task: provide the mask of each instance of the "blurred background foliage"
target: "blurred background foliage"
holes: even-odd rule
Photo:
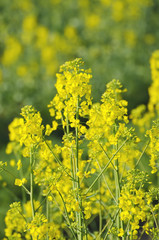
[[[153,50],[155,50],[159,41],[159,23],[158,19],[159,1],[155,0],[73,0],[61,1],[63,0],[26,0],[20,1],[0,0],[0,30],[1,34],[0,43],[0,117],[1,121],[0,128],[1,133],[0,142],[2,144],[7,141],[7,127],[10,121],[20,112],[20,108],[24,105],[31,104],[41,111],[44,119],[48,117],[46,106],[55,93],[54,85],[59,66],[66,61],[71,60],[77,57],[82,57],[85,62],[87,67],[91,67],[93,72],[93,77],[92,81],[94,102],[98,101],[105,88],[106,83],[115,78],[119,79],[128,90],[125,97],[129,102],[129,110],[142,103],[146,103],[148,99],[147,89],[151,82],[150,78],[149,59]]]
[[[61,64],[78,57],[83,58],[87,68],[90,67],[93,75],[92,86],[94,102],[98,101],[105,90],[105,84],[114,78],[118,78],[128,90],[125,96],[129,103],[129,111],[140,104],[146,104],[148,101],[148,88],[151,83],[149,60],[153,51],[158,48],[159,38],[159,23],[158,19],[159,7],[159,0],[69,0],[65,1],[59,0],[0,0],[0,102],[0,160],[6,160],[5,150],[5,146],[8,140],[8,134],[7,130],[10,122],[19,115],[21,107],[27,104],[31,104],[42,113],[43,121],[47,121],[49,114],[46,106],[56,93],[54,85],[56,81],[56,74]],[[4,229],[4,216],[8,207],[8,203],[12,202],[14,198],[13,194],[15,186],[10,176],[4,175],[2,180],[0,177],[1,189],[0,200],[1,204],[0,211],[0,225]],[[8,188],[6,188],[6,180],[8,183]],[[4,236],[1,231],[0,236]]]

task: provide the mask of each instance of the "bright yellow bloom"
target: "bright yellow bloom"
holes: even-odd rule
[[[17,163],[17,170],[20,170],[22,166],[22,163],[20,158]]]
[[[124,231],[123,228],[120,228],[119,231],[118,236],[121,237],[124,235]]]
[[[23,180],[19,179],[15,179],[15,185],[20,186],[21,186],[27,182],[26,178],[21,179]]]
[[[58,73],[57,76],[57,81],[55,85],[57,90],[57,93],[53,100],[51,101],[49,105],[48,105],[51,116],[55,116],[55,119],[62,119],[63,128],[65,129],[68,128],[68,124],[73,128],[79,127],[79,135],[80,133],[80,129],[82,130],[81,135],[85,130],[82,126],[79,121],[79,119],[76,119],[76,114],[79,114],[79,116],[84,117],[88,115],[89,107],[92,103],[91,102],[91,86],[89,85],[89,81],[92,76],[90,75],[88,70],[81,69],[81,67],[83,63],[80,59],[76,59],[73,61],[67,62],[63,65],[61,66],[59,75]]]

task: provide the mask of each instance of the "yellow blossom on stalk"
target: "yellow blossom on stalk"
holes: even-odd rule
[[[8,146],[6,151],[10,153],[12,152],[14,148],[19,148],[24,146],[23,151],[23,156],[27,157],[30,153],[30,149],[33,147],[38,146],[42,140],[44,126],[42,124],[42,119],[39,112],[38,112],[31,106],[25,106],[22,110],[21,114],[24,118],[15,118],[11,124],[9,126],[9,134],[10,142]]]
[[[50,239],[52,238],[58,240],[62,239],[62,238],[61,234],[59,230],[59,226],[53,223],[48,223],[47,219],[44,214],[40,213],[36,213],[34,218],[31,222],[27,224],[27,230],[30,234],[33,240],[43,240],[47,234]]]
[[[85,202],[84,205],[84,209],[85,219],[89,219],[91,217],[92,209],[91,202]]]
[[[150,165],[152,169],[151,173],[153,173],[157,172],[158,168],[159,160],[158,162],[159,156],[159,120],[154,122],[152,128],[146,132],[147,135],[150,139],[150,141],[148,149],[148,153],[150,156],[150,162],[149,166]]]
[[[121,237],[124,235],[124,231],[123,228],[120,228],[119,231],[118,236]]]
[[[61,66],[59,75],[58,73],[57,76],[57,81],[55,85],[57,90],[57,93],[53,100],[52,100],[48,106],[51,114],[51,116],[55,116],[55,119],[62,119],[63,128],[65,129],[69,124],[72,128],[76,128],[78,126],[80,133],[80,127],[83,134],[84,133],[86,129],[85,130],[81,124],[80,124],[78,119],[76,119],[76,114],[78,113],[80,117],[84,117],[89,114],[88,113],[89,108],[92,103],[91,100],[91,86],[89,85],[89,81],[92,76],[89,72],[89,70],[85,70],[80,67],[84,64],[83,63],[80,59],[76,59],[73,61],[67,62],[63,65]]]
[[[47,124],[46,127],[45,135],[49,135],[48,136],[52,133],[53,129],[51,128],[49,124]]]
[[[149,94],[149,101],[147,107],[145,105],[141,105],[137,107],[138,108],[132,110],[130,117],[135,125],[139,126],[140,131],[143,132],[151,127],[152,121],[154,119],[159,116],[159,93],[158,95],[159,89],[159,50],[157,50],[153,52],[153,53],[150,60],[151,73],[152,79],[152,83],[148,90]]]
[[[53,200],[52,196],[49,195],[48,197],[48,201],[52,202]]]
[[[148,107],[149,111],[154,111],[156,110],[159,115],[159,112],[159,81],[159,50],[156,50],[152,55],[151,60],[150,58],[151,71],[152,79],[152,83],[150,87],[149,88],[149,94],[150,98],[149,100]]]
[[[52,129],[53,131],[57,129],[58,125],[59,124],[55,121],[52,121]]]
[[[21,179],[23,180],[19,179],[15,179],[15,185],[20,186],[24,185],[23,184],[27,183],[27,182],[26,178]]]
[[[150,128],[151,123],[151,119],[154,117],[154,113],[152,112],[146,112],[146,106],[142,104],[143,105],[140,105],[136,108],[131,111],[131,113],[130,117],[132,120],[133,124],[139,126],[141,132],[144,132],[145,130],[145,128]]]
[[[114,159],[119,158],[119,167],[123,172],[123,166],[127,163],[129,167],[133,167],[134,163],[134,160],[138,157],[140,152],[137,149],[136,143],[138,139],[134,133],[134,129],[128,129],[126,125],[128,123],[127,106],[127,102],[121,98],[121,93],[126,91],[122,87],[121,83],[117,80],[113,80],[107,84],[107,88],[104,94],[102,95],[101,104],[97,103],[93,105],[89,112],[89,119],[87,123],[89,127],[86,134],[86,138],[90,141],[88,145],[89,149],[89,157],[94,160],[98,159],[99,163],[103,165],[116,151],[118,146],[119,146],[127,139],[132,139],[131,143],[125,144],[123,147]]]
[[[43,238],[46,234],[48,230],[47,221],[46,217],[42,214],[37,213],[33,221],[29,224],[28,223],[28,228],[30,231],[30,233],[34,240],[35,239],[43,239]]]
[[[15,239],[22,240],[24,235],[28,235],[25,232],[25,228],[26,224],[25,219],[22,212],[22,208],[20,202],[15,202],[10,205],[10,208],[7,213],[5,219],[6,228],[5,229],[5,235],[7,238],[11,238],[11,237]]]
[[[121,90],[122,86],[118,80],[113,80],[106,86],[107,88],[101,99],[102,104],[94,104],[90,111],[89,112],[89,120],[87,123],[90,128],[86,136],[89,139],[99,139],[103,137],[107,138],[109,143],[111,144],[115,144],[116,146],[117,141],[117,137],[112,133],[115,129],[116,121],[118,121],[124,124],[124,123],[128,123],[127,108],[126,109],[127,103],[125,100],[120,99],[120,93],[126,90]],[[121,125],[123,129],[122,130],[124,130],[125,125]],[[121,130],[120,136],[122,134]]]
[[[141,226],[140,227],[140,222],[144,223],[143,224],[143,229],[145,229],[148,233],[149,229],[149,222],[151,222],[154,217],[154,212],[156,211],[153,206],[152,203],[153,203],[153,199],[158,198],[159,193],[159,189],[154,189],[147,191],[146,192],[145,186],[148,182],[148,175],[145,173],[138,170],[133,170],[128,172],[126,179],[126,181],[122,188],[121,193],[119,200],[119,209],[121,210],[120,215],[122,221],[127,224],[130,224],[132,233],[133,235],[133,239],[137,239],[138,230]]]
[[[17,170],[20,170],[22,166],[22,163],[20,158],[17,163]]]

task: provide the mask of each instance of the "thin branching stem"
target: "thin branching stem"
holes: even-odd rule
[[[109,165],[112,161],[116,155],[122,148],[128,140],[128,137],[121,145],[113,155],[110,159],[106,165],[99,174],[88,189],[87,190],[85,194],[87,195],[87,194],[92,188],[95,184],[105,171],[107,169]]]
[[[149,142],[148,140],[148,142],[145,146],[145,147],[142,152],[137,162],[136,163],[134,168],[136,168],[140,162],[142,158],[142,157],[146,150],[149,145],[150,140]]]
[[[32,218],[34,218],[35,213],[33,199],[33,163],[34,161],[33,156],[33,152],[31,151],[33,151],[31,148],[30,153],[30,198],[32,213]]]

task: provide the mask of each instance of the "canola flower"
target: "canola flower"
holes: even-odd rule
[[[159,215],[159,189],[151,185],[148,174],[138,169],[141,160],[147,150],[153,175],[158,171],[158,120],[146,133],[149,139],[144,151],[140,146],[142,140],[137,135],[134,128],[130,127],[126,101],[122,97],[122,93],[126,91],[118,80],[113,80],[106,85],[106,90],[102,96],[100,103],[92,103],[90,79],[92,78],[90,69],[85,69],[81,59],[76,59],[62,65],[57,75],[57,81],[56,85],[57,93],[48,106],[51,118],[51,124],[44,125],[40,113],[31,106],[24,106],[21,111],[21,118],[15,118],[9,126],[9,135],[10,141],[7,146],[6,153],[14,153],[15,159],[10,162],[12,168],[15,167],[17,171],[17,176],[13,175],[15,187],[22,187],[22,201],[12,203],[6,215],[5,222],[6,226],[4,239],[48,240],[55,239],[59,240],[72,239],[78,240],[109,239],[131,240],[141,238],[144,233],[155,240],[159,235],[158,223]],[[61,144],[54,143],[51,137],[58,128],[63,130]],[[0,162],[0,168],[7,173],[11,174],[7,168],[7,163]],[[96,230],[92,230],[92,226],[98,222]],[[31,31],[30,26],[27,31]],[[35,194],[35,189],[39,190]]]
[[[141,132],[145,132],[146,130],[146,134],[149,139],[150,143],[148,148],[147,151],[150,156],[150,161],[149,165],[150,165],[152,169],[152,173],[156,173],[158,169],[158,161],[157,163],[158,157],[158,118],[159,114],[158,107],[159,101],[158,97],[159,83],[159,74],[158,67],[159,51],[157,50],[155,51],[154,51],[151,57],[150,62],[151,69],[152,83],[150,87],[149,88],[149,101],[147,106],[143,105],[138,106],[136,109],[132,110],[131,116],[130,117],[132,118],[132,122],[137,126],[138,126]]]
[[[23,108],[22,109],[21,114],[23,118],[15,118],[11,124],[9,126],[10,136],[9,134],[10,142],[7,147],[6,151],[7,153],[11,153],[14,149],[18,149],[22,147],[23,149],[22,156],[26,157],[30,156],[30,150],[33,148],[38,146],[42,140],[42,135],[44,128],[44,126],[40,123],[42,123],[42,119],[39,112],[35,112],[37,111],[31,106],[27,106]]]

